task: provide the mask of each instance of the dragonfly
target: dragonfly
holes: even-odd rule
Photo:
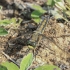
[[[40,23],[37,29],[36,28],[36,32],[35,30],[32,36],[28,42],[28,44],[32,46],[33,47],[39,46],[39,43],[42,38],[46,25],[49,24],[49,21],[51,17],[50,14],[51,16],[51,7],[49,5],[47,8],[47,13],[49,14],[44,16],[42,21]]]
[[[42,35],[44,32],[46,25],[49,23],[50,15],[47,15],[47,16],[43,18],[43,19],[36,30],[36,32],[35,30],[32,36],[28,42],[28,44],[34,47],[38,46],[41,39],[42,39]]]

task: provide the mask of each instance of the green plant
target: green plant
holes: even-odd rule
[[[28,70],[29,67],[32,63],[33,59],[33,55],[34,54],[30,53],[22,59],[20,66],[20,69],[18,66],[11,62],[7,62],[1,63],[0,68],[2,70]],[[56,66],[52,65],[43,65],[39,67],[38,67],[35,69],[33,70],[54,70],[55,69],[59,70],[61,69]]]
[[[1,65],[0,66],[0,70],[7,70],[7,68]]]
[[[16,20],[16,18],[10,18],[12,19],[8,19],[0,20],[0,36],[4,36],[8,34],[8,32],[4,27],[10,24],[13,24],[16,28],[16,25],[18,25],[22,20],[20,18],[18,24],[16,24]]]
[[[52,8],[54,7],[54,10],[51,9],[51,11],[50,9],[51,13],[55,18],[56,19],[60,19],[58,18],[63,19],[67,22],[68,22],[67,16],[68,17],[70,17],[70,0],[47,0],[46,5]],[[32,5],[32,6],[35,10],[31,13],[31,17],[33,20],[34,21],[38,24],[41,20],[40,16],[46,12],[47,12],[47,10],[43,10],[43,8],[41,6],[37,5]],[[55,11],[55,9],[56,9],[56,10]]]
[[[5,62],[1,63],[1,66],[4,66],[6,68],[3,70],[27,70],[28,68],[31,64],[33,60],[33,55],[34,54],[30,53],[28,55],[23,58],[20,64],[20,69],[18,66],[11,62]]]
[[[8,34],[7,30],[6,30],[2,27],[0,27],[0,36],[3,36]]]
[[[38,25],[41,20],[40,16],[46,12],[41,6],[37,5],[32,4],[34,5],[31,6],[35,9],[31,14],[31,17],[33,21],[35,21]]]
[[[42,6],[36,5],[33,4],[32,6],[35,10],[31,13],[31,17],[33,21],[35,21],[38,25],[41,20],[40,16],[45,13],[48,12],[41,7]],[[62,0],[47,0],[47,5],[52,7],[58,2]]]
[[[28,55],[23,58],[20,65],[20,69],[18,70],[27,70],[28,68],[31,64],[33,60],[33,55],[34,54],[30,53]]]
[[[0,36],[4,36],[8,34],[7,30],[2,26],[5,26],[11,23],[15,23],[16,22],[16,18],[11,18],[13,19],[8,19],[0,20]]]
[[[40,66],[37,68],[33,70],[59,70],[61,69],[56,66],[52,65],[43,65],[41,66]]]
[[[3,66],[7,68],[7,70],[14,70],[12,69],[16,70],[19,70],[18,65],[17,67],[14,63],[10,62],[5,62],[1,64]]]
[[[68,21],[67,17],[70,17],[70,0],[47,0],[47,5],[49,5],[51,7],[55,6],[55,9],[57,10],[51,10],[51,12],[56,19],[60,18],[61,20],[61,18],[65,20],[67,23]]]

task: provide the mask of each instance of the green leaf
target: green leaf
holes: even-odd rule
[[[55,1],[53,0],[47,0],[47,5],[54,6],[55,5]]]
[[[6,19],[2,20],[0,20],[0,26],[3,25],[5,25],[10,24],[10,20]]]
[[[33,70],[59,70],[61,69],[56,66],[52,65],[44,65],[42,66],[41,66]]]
[[[31,64],[33,60],[33,55],[34,54],[30,53],[28,55],[23,58],[20,65],[20,69],[18,70],[27,70],[28,68]]]
[[[7,70],[7,68],[1,65],[0,66],[0,70]]]
[[[16,18],[11,18],[10,21],[10,23],[16,23]]]
[[[54,0],[57,2],[61,2],[61,0]]]
[[[4,26],[9,24],[12,23],[16,23],[16,18],[10,18],[12,19],[8,19],[0,20],[0,26]]]
[[[47,12],[40,6],[38,5],[34,5],[33,3],[32,7],[36,10],[42,13],[43,13]]]
[[[45,13],[41,11],[36,10],[31,13],[31,17],[33,20],[34,21],[38,24],[39,24],[41,20],[40,16]]]
[[[47,5],[51,5],[53,0],[47,0]]]
[[[9,70],[19,70],[18,66],[11,62],[3,62],[5,63],[0,64],[4,66]]]
[[[41,19],[40,18],[40,17],[42,14],[42,13],[36,10],[37,11],[33,11],[31,14],[31,16],[34,22],[35,21],[38,25]]]
[[[33,18],[35,19],[31,19],[38,24],[40,23],[41,19],[39,18]]]
[[[8,34],[8,33],[4,28],[0,27],[0,36],[3,36]]]
[[[32,19],[33,18],[36,18],[42,15],[43,14],[39,11],[33,11],[31,14]]]
[[[33,20],[34,21],[37,23],[39,23],[41,19],[40,18],[41,15],[47,12],[40,6],[38,5],[34,5],[34,3],[32,7],[36,10],[31,13],[31,17]]]

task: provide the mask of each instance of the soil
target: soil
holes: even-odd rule
[[[37,47],[34,51],[34,53],[32,49],[29,49],[27,42],[31,37],[36,29],[37,29],[38,25],[34,23],[31,19],[23,19],[23,22],[20,23],[20,25],[18,24],[15,29],[14,25],[10,24],[10,25],[4,27],[8,30],[8,32],[9,34],[5,36],[0,36],[0,63],[3,62],[4,62],[9,59],[4,56],[6,55],[3,55],[2,51],[6,53],[4,54],[6,54],[16,62],[19,64],[20,64],[22,58],[30,52],[33,52],[35,56],[35,59],[32,64],[29,70],[33,68],[33,69],[38,66],[45,64],[52,64],[56,65],[62,69],[60,70],[69,70],[70,68],[70,25],[68,22],[67,24],[64,22],[58,22],[56,19],[52,18],[49,20],[49,24],[47,24],[43,34],[42,35],[42,39],[40,41],[38,46],[35,47]],[[5,18],[11,18],[11,16],[5,16],[9,14],[2,14],[7,10],[2,10],[0,13],[0,20],[4,19]],[[37,4],[41,5],[44,3],[41,1],[44,1],[42,0],[37,0],[39,1],[35,0],[36,1],[30,0],[21,0],[23,1],[30,2],[34,3],[33,2],[39,3]],[[2,1],[1,5],[6,9],[3,5],[4,4]],[[16,14],[13,15],[17,18],[21,17],[19,16],[20,17],[16,17]],[[10,1],[12,0],[8,0]],[[40,3],[42,2],[42,4]]]

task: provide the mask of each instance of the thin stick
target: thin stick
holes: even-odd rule
[[[11,61],[19,67],[20,66],[16,63],[18,62],[16,62],[6,54],[2,51],[1,53],[9,60]]]

